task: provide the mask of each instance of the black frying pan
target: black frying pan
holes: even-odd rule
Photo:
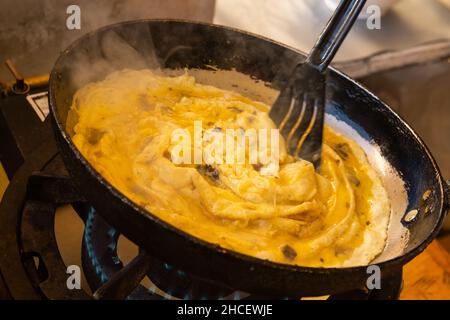
[[[183,21],[145,20],[117,24],[103,28],[82,37],[61,54],[51,74],[49,99],[56,138],[64,161],[79,189],[105,219],[127,237],[142,247],[150,254],[202,278],[215,280],[231,287],[249,292],[277,296],[297,296],[331,294],[365,286],[368,276],[366,266],[347,268],[310,268],[273,263],[233,252],[203,241],[169,225],[129,200],[100,176],[79,152],[71,141],[71,124],[66,128],[68,112],[75,90],[89,82],[102,79],[112,70],[126,68],[194,68],[211,70],[211,66],[220,69],[237,71],[268,83],[275,88],[281,88],[293,66],[304,60],[305,54],[267,39],[225,27]],[[449,206],[449,191],[431,154],[417,135],[394,111],[360,85],[330,67],[327,91],[327,121],[338,130],[358,141],[368,154],[373,166],[380,174],[392,201],[392,210],[387,247],[376,262],[381,269],[383,277],[388,277],[425,249],[438,232]],[[227,82],[219,72],[211,71],[211,80],[218,84]],[[405,221],[405,213],[417,208],[418,214],[410,221]],[[244,94],[252,90],[237,82]]]

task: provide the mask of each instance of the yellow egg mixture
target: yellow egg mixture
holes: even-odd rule
[[[384,250],[390,213],[390,206],[387,194],[374,170],[369,164],[363,150],[353,141],[325,126],[322,163],[320,173],[316,173],[311,163],[293,158],[287,154],[283,138],[280,136],[280,170],[274,175],[261,175],[262,165],[242,164],[192,165],[172,163],[170,153],[173,143],[171,136],[175,129],[184,128],[192,133],[194,121],[202,121],[203,129],[214,128],[276,128],[267,113],[269,106],[236,93],[197,83],[189,74],[172,77],[157,75],[148,70],[135,71],[125,70],[110,74],[104,81],[89,84],[79,90],[74,97],[70,113],[75,120],[73,141],[82,154],[101,175],[130,199],[165,221],[194,236],[244,254],[281,263],[320,267],[340,267],[367,264]]]

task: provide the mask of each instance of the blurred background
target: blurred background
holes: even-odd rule
[[[0,59],[12,58],[16,65],[26,77],[49,72],[60,51],[67,47],[70,43],[85,33],[106,25],[128,20],[152,18],[170,18],[187,19],[211,22],[214,14],[214,0],[83,0],[76,1],[68,0],[1,0],[0,5]],[[79,5],[81,13],[81,30],[68,30],[66,26],[66,20],[69,16],[66,12],[67,7],[74,4]],[[0,78],[11,79],[11,75],[3,65],[0,69]]]
[[[266,36],[306,52],[311,48],[317,36],[329,17],[337,1],[333,0],[189,0],[80,0],[76,1],[62,0],[1,0],[0,5],[0,60],[11,58],[26,76],[49,72],[59,52],[83,34],[102,26],[128,20],[151,18],[172,18],[196,20],[232,26]],[[449,0],[370,0],[369,4],[377,2],[385,13],[381,20],[381,29],[368,30],[365,19],[360,19],[335,58],[336,62],[362,59],[381,51],[407,49],[428,42],[450,38],[450,13],[448,5]],[[67,7],[72,4],[79,5],[81,12],[81,30],[66,29]],[[12,76],[5,67],[0,67],[0,79],[10,80]]]

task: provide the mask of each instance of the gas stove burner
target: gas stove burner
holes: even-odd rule
[[[286,297],[269,297],[246,293],[188,274],[174,266],[150,256],[142,250],[138,250],[137,256],[126,264],[120,259],[118,248],[120,231],[112,228],[80,195],[73,185],[53,142],[41,146],[29,157],[17,172],[10,184],[0,204],[0,299],[126,299],[149,300],[174,299],[225,299],[229,300],[248,299],[286,299]],[[84,231],[81,249],[82,270],[93,294],[83,290],[69,290],[66,284],[68,273],[55,237],[55,215],[57,207],[70,203],[84,222]],[[400,272],[389,279],[383,279],[383,290],[358,290],[328,297],[330,299],[397,299],[403,282]]]
[[[149,256],[149,262],[148,269],[146,273],[150,283],[147,288],[142,285],[138,285],[136,289],[132,292],[131,298],[140,299],[154,299],[155,295],[162,299],[238,299],[245,296],[245,294],[216,284],[211,283],[190,275],[170,264],[160,261],[153,257]],[[82,253],[83,269],[90,286],[94,291],[99,288],[116,273],[124,267],[117,253],[119,233],[113,228],[108,225],[100,215],[98,215],[92,207],[81,209],[86,211],[87,217],[84,231]]]

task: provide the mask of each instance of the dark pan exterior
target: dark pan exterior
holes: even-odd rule
[[[78,188],[110,224],[149,253],[188,272],[249,292],[268,295],[273,297],[319,295],[336,293],[365,286],[368,275],[365,267],[339,268],[307,268],[272,263],[226,250],[193,237],[169,225],[130,201],[101,177],[87,162],[74,146],[65,128],[67,115],[74,93],[83,83],[74,83],[72,76],[74,66],[90,68],[90,64],[105,57],[100,42],[106,34],[113,32],[125,39],[139,52],[146,56],[154,49],[157,61],[162,67],[175,68],[208,68],[209,64],[224,69],[234,69],[272,84],[274,88],[279,88],[293,66],[304,59],[303,54],[275,42],[228,28],[182,21],[146,20],[118,24],[101,29],[82,37],[62,53],[53,70],[50,81],[50,104],[55,135],[63,159]],[[388,277],[423,250],[436,235],[445,215],[445,205],[444,184],[434,160],[422,142],[403,120],[376,97],[350,79],[331,69],[329,75],[327,112],[353,124],[381,148],[383,155],[401,175],[406,184],[410,208],[419,207],[423,191],[432,190],[432,213],[420,216],[410,227],[411,236],[404,254],[394,259],[379,264],[383,277]],[[85,78],[85,82],[102,79],[108,72],[100,70]],[[147,62],[150,68],[154,64],[155,60]],[[122,61],[125,65],[132,62]]]

